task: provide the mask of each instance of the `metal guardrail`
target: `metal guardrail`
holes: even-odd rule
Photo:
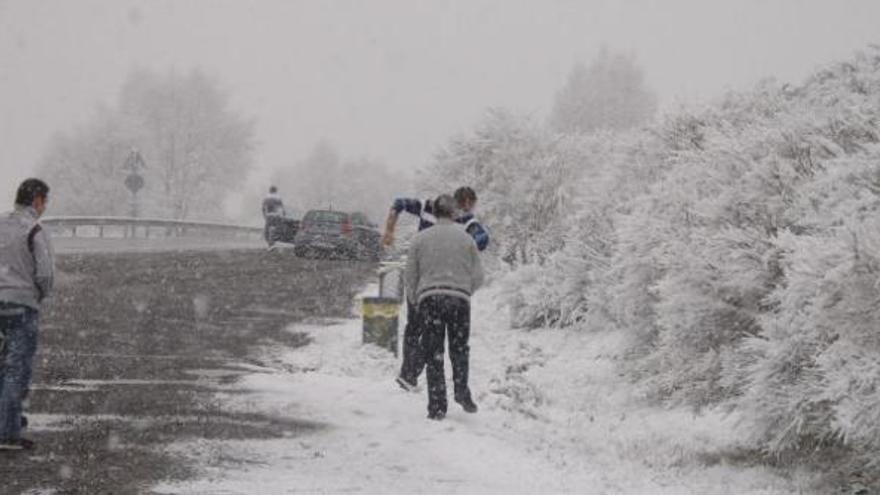
[[[53,231],[54,235],[77,237],[116,237],[135,238],[142,234],[143,238],[158,237],[180,237],[189,236],[210,237],[214,236],[235,237],[262,237],[264,228],[212,222],[145,218],[104,216],[49,216],[41,219],[40,223]]]

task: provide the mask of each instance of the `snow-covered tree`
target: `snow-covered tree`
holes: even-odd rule
[[[480,195],[480,215],[493,231],[497,256],[510,262],[505,287],[515,326],[568,325],[614,327],[631,337],[624,370],[656,398],[700,407],[722,405],[742,417],[745,445],[773,455],[821,455],[835,448],[833,458],[880,480],[878,414],[880,407],[880,341],[876,329],[880,303],[880,98],[880,48],[873,47],[847,61],[828,66],[795,87],[766,80],[748,92],[733,93],[701,111],[677,111],[646,128],[598,133],[599,125],[575,126],[577,105],[556,105],[553,132],[504,111],[492,111],[472,133],[452,140],[421,175],[421,187],[434,193],[470,183]],[[573,72],[572,81],[587,80],[587,68]],[[562,90],[558,102],[572,92]]]
[[[99,108],[90,122],[68,133],[58,133],[52,137],[39,165],[39,174],[52,179],[52,214],[85,215],[126,215],[130,214],[129,193],[124,186],[125,172],[122,166],[130,150],[131,138],[119,116],[107,108]]]
[[[305,158],[289,165],[275,168],[271,181],[280,188],[280,193],[293,212],[301,214],[310,209],[323,208],[364,212],[372,222],[382,223],[394,196],[410,189],[409,175],[393,171],[383,162],[365,157],[357,158],[345,158],[328,140],[320,140]]]
[[[617,219],[634,197],[644,192],[653,179],[653,159],[647,154],[654,137],[640,133],[622,133],[605,132],[592,135],[557,135],[557,149],[572,164],[565,210],[556,220],[560,234],[557,239],[558,249],[550,252],[540,264],[527,266],[511,275],[508,292],[514,312],[513,320],[516,325],[529,327],[542,326],[566,326],[582,321],[588,313],[605,318],[608,305],[598,287],[606,284],[616,244]]]
[[[876,430],[878,353],[876,331],[880,253],[880,225],[876,221],[880,200],[880,102],[874,96],[880,89],[880,51],[875,49],[822,70],[798,87],[763,83],[752,92],[732,95],[702,114],[673,117],[652,132],[660,138],[661,177],[646,193],[636,198],[617,223],[615,252],[608,273],[615,275],[602,288],[612,316],[621,329],[641,337],[642,350],[629,365],[632,372],[660,396],[700,405],[724,403],[742,416],[745,437],[754,447],[775,455],[822,452],[832,446],[849,450],[858,466],[871,469],[880,438]]]
[[[229,96],[222,91],[216,81],[196,69],[183,77],[172,71],[163,76],[144,71],[135,72],[128,79],[121,92],[119,106],[123,118],[133,127],[138,140],[132,145],[140,149],[148,163],[146,171],[148,184],[152,180],[158,183],[155,193],[165,214],[173,218],[214,217],[221,211],[227,194],[235,189],[246,177],[252,165],[253,137],[252,122],[245,120],[230,109]]]
[[[542,262],[548,254],[560,248],[562,241],[562,220],[569,212],[568,207],[579,165],[575,157],[566,152],[560,137],[548,132],[530,120],[500,109],[492,109],[471,134],[456,137],[437,153],[434,161],[417,177],[419,188],[424,194],[435,195],[443,192],[450,193],[464,184],[474,188],[478,196],[478,216],[491,232],[493,240],[490,247],[510,265],[516,265]]]
[[[252,123],[236,114],[230,107],[228,97],[215,81],[197,70],[181,77],[172,72],[163,76],[149,71],[135,71],[122,87],[116,107],[99,109],[89,122],[73,132],[56,136],[52,141],[39,167],[40,173],[48,177],[66,177],[52,189],[57,202],[53,209],[56,214],[129,214],[129,195],[124,186],[125,171],[123,165],[132,148],[137,148],[146,162],[146,168],[140,171],[146,178],[145,188],[139,193],[143,214],[179,218],[222,219],[224,200],[246,176],[252,164],[253,138]]]
[[[631,128],[645,123],[653,117],[657,106],[656,96],[645,86],[643,73],[632,57],[610,52],[603,48],[589,66],[578,62],[572,69],[565,84],[556,95],[550,119],[551,126],[557,131],[571,133],[591,132],[600,129],[621,130]]]
[[[320,140],[312,148],[306,157],[293,163],[276,168],[273,174],[272,183],[279,187],[286,203],[298,211],[304,211],[317,208],[330,208],[337,204],[341,182],[340,172],[342,159],[335,146],[326,140]]]

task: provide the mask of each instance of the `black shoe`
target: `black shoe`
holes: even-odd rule
[[[404,390],[408,392],[416,392],[418,388],[417,383],[411,382],[407,380],[401,376],[398,376],[395,380],[398,385]]]
[[[470,413],[475,413],[479,410],[477,406],[470,397],[460,400],[456,399],[456,402],[462,407],[465,412]]]
[[[28,420],[26,416],[24,415],[21,416],[20,424],[22,429],[24,429],[28,427]]]
[[[31,440],[22,438],[15,440],[6,440],[0,441],[0,451],[13,451],[30,450],[34,448],[34,442]]]
[[[441,411],[436,411],[434,412],[429,412],[427,418],[432,420],[439,421],[444,419],[446,414],[445,412]]]

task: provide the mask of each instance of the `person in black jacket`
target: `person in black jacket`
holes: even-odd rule
[[[262,203],[262,212],[265,222],[264,233],[264,237],[269,247],[272,248],[278,239],[282,226],[283,219],[285,215],[284,205],[277,191],[277,187],[273,185],[269,188],[269,193],[264,199]]]

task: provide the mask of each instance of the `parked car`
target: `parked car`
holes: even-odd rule
[[[328,210],[311,210],[304,215],[300,223],[294,242],[295,246],[294,251],[297,256],[342,257],[350,259],[359,259],[378,260],[381,252],[380,243],[381,235],[376,225],[371,223],[363,213],[357,212],[347,212]]]

